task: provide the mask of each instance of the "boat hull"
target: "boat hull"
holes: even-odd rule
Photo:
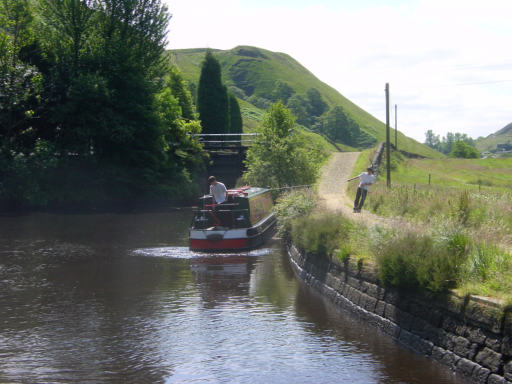
[[[253,249],[262,245],[266,240],[272,236],[275,230],[276,220],[275,216],[271,214],[250,228],[229,228],[217,227],[205,229],[190,229],[190,248],[192,251],[215,252],[222,252],[241,251]]]

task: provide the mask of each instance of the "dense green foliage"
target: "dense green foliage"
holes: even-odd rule
[[[348,240],[355,226],[352,222],[343,216],[335,213],[327,213],[325,214],[311,214],[298,217],[291,223],[291,238],[294,244],[300,249],[315,256],[325,258],[332,258],[337,250],[343,247]]]
[[[92,206],[98,203],[126,202],[150,198],[164,199],[185,196],[190,185],[190,174],[201,160],[201,147],[186,134],[200,132],[200,126],[194,119],[193,105],[184,80],[176,69],[170,69],[163,57],[166,31],[171,16],[159,0],[36,0],[5,0],[0,5],[0,115],[1,132],[0,165],[3,171],[0,177],[0,199],[3,204],[34,207],[55,206]]]
[[[318,199],[311,189],[305,189],[292,190],[292,191],[283,193],[277,200],[274,211],[278,219],[278,229],[279,235],[289,238],[291,234],[292,222],[296,219],[310,213],[316,205]]]
[[[367,147],[375,144],[376,142],[375,138],[360,130],[359,126],[345,113],[341,107],[337,106],[327,112],[315,128],[320,132],[324,134],[332,140],[336,142],[340,142],[355,147]]]
[[[236,96],[229,92],[222,81],[221,68],[220,64],[209,49],[203,61],[199,81],[197,101],[198,103],[198,109],[203,128],[203,133],[209,134],[232,133],[243,133],[243,123],[240,108]],[[236,138],[230,137],[229,140],[236,140]]]
[[[229,110],[229,133],[243,133],[243,124],[242,117],[239,104],[236,98],[233,94],[228,94]]]
[[[201,74],[199,80],[197,102],[198,111],[203,127],[203,133],[210,134],[229,133],[229,115],[228,96],[226,88],[222,82],[221,71],[221,67],[218,61],[213,55],[211,51],[207,51],[201,69]]]
[[[246,161],[247,170],[243,179],[250,184],[277,187],[311,184],[315,182],[320,166],[327,156],[325,152],[305,140],[294,126],[294,120],[290,112],[282,103],[272,104],[264,120],[254,144],[248,149]]]
[[[439,135],[435,135],[432,130],[428,130],[425,135],[426,136],[425,145],[447,155],[452,157],[469,158],[478,158],[478,152],[475,147],[475,141],[466,134],[448,132],[447,135],[440,139]]]
[[[384,284],[407,290],[426,290],[436,293],[440,293],[456,286],[456,282],[461,274],[462,267],[467,256],[466,237],[458,234],[450,238],[437,242],[432,237],[425,235],[418,235],[410,232],[402,235],[390,238],[376,244],[376,255],[379,277]]]
[[[229,51],[214,50],[215,56],[220,62],[225,83],[228,88],[241,102],[242,115],[244,116],[244,130],[249,131],[261,123],[262,116],[271,103],[280,100],[297,118],[297,123],[309,129],[317,130],[327,113],[338,105],[359,129],[361,138],[355,142],[356,147],[361,148],[372,147],[376,141],[385,141],[385,125],[380,121],[351,102],[334,89],[316,78],[313,74],[288,55],[254,47],[240,46]],[[172,50],[169,55],[182,71],[189,82],[197,82],[201,68],[200,64],[206,49]],[[440,153],[407,137],[398,131],[398,147],[403,150],[429,157],[443,157]],[[320,116],[316,116],[320,110],[324,111]],[[315,89],[321,98],[317,97]],[[309,104],[312,99],[314,104]]]
[[[475,158],[479,158],[479,154],[477,149],[474,147],[468,144],[463,141],[456,141],[453,145],[451,152],[449,154],[450,157],[459,158],[468,158],[466,159]]]

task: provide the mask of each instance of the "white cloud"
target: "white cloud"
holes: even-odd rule
[[[512,13],[512,3],[508,0],[490,0],[486,2],[466,0],[421,0],[413,2],[388,1],[385,6],[375,2],[359,1],[357,7],[334,6],[329,1],[319,1],[312,5],[305,2],[295,5],[290,2],[267,5],[246,0],[222,0],[215,2],[203,0],[169,0],[169,8],[173,16],[170,27],[169,48],[186,48],[205,47],[229,49],[239,45],[251,45],[290,54],[323,81],[337,89],[345,96],[381,120],[385,120],[384,84],[390,82],[392,104],[398,104],[398,126],[406,134],[423,142],[425,130],[432,129],[443,136],[448,131],[466,133],[473,137],[490,134],[512,121],[512,80],[512,60],[512,52],[509,48],[512,35],[509,18]]]

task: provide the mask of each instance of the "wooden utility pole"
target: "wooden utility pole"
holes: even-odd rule
[[[391,187],[391,183],[390,160],[390,138],[389,105],[389,83],[386,83],[385,89],[386,101],[386,160],[387,176],[386,181],[387,179],[387,187],[389,188]]]
[[[397,141],[397,106],[395,103],[395,150],[398,150]]]

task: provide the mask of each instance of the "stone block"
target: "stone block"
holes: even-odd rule
[[[429,331],[431,327],[429,323],[422,319],[415,316],[412,320],[411,325],[411,331],[415,333],[417,335],[423,338],[427,339],[428,337]]]
[[[475,361],[480,364],[489,369],[494,373],[499,372],[501,365],[502,367],[503,362],[502,358],[502,354],[496,352],[486,347],[476,355]]]
[[[385,307],[385,311],[384,316],[385,318],[390,320],[396,323],[396,314],[398,309],[393,305],[389,303],[387,303]]]
[[[487,337],[483,330],[479,328],[471,327],[466,327],[466,331],[464,335],[470,342],[479,344],[480,345],[484,345],[485,341],[486,341]]]
[[[376,310],[375,309],[377,303],[377,299],[366,294],[362,293],[361,296],[360,305],[366,310],[372,313]]]
[[[467,334],[467,327],[465,324],[461,323],[457,323],[457,324],[455,327],[455,332],[454,332],[456,335],[465,337]]]
[[[453,369],[454,369],[458,362],[461,358],[452,352],[450,351],[446,351],[441,361],[441,363]]]
[[[408,312],[415,317],[423,320],[430,323],[432,319],[432,315],[433,309],[430,305],[414,300],[415,301],[410,301],[408,307]]]
[[[444,316],[442,320],[441,327],[443,329],[448,332],[453,333],[455,334],[459,322],[452,317],[450,316]]]
[[[396,323],[402,328],[407,330],[411,330],[413,321],[414,319],[411,315],[406,312],[399,309],[397,309],[395,314],[396,318]]]
[[[400,295],[398,291],[394,289],[387,289],[385,292],[385,296],[384,298],[386,302],[395,306],[400,302]]]
[[[361,290],[361,281],[357,278],[349,276],[347,279],[347,283],[352,287],[358,290]]]
[[[495,374],[491,374],[488,378],[487,380],[487,384],[508,384],[506,379],[501,376]]]
[[[440,300],[438,303],[442,308],[448,311],[451,315],[451,316],[458,315],[462,313],[464,307],[465,301],[464,299],[452,294],[450,294]]]
[[[419,353],[427,356],[432,354],[432,351],[434,347],[433,343],[429,341],[425,340],[418,336],[414,335],[411,339],[411,348],[417,352]]]
[[[454,341],[454,345],[453,350],[456,354],[462,357],[467,357],[470,353],[471,348],[471,344],[468,340],[461,336],[457,336],[452,340]]]
[[[374,298],[378,299],[379,287],[376,285],[372,283],[366,282],[362,282],[362,284],[363,292],[364,292],[370,296],[374,297]]]
[[[378,281],[378,273],[375,266],[371,265],[367,263],[363,263],[363,265],[359,272],[360,277],[364,280],[371,283],[377,283]]]
[[[432,358],[437,361],[441,362],[443,358],[447,351],[444,349],[440,347],[434,346],[432,350]]]
[[[479,326],[485,327],[488,330],[495,333],[499,333],[501,331],[501,327],[503,323],[504,318],[501,308],[479,302],[471,298],[464,309],[464,316],[467,320],[475,323]]]
[[[504,337],[503,340],[501,351],[503,354],[509,357],[512,357],[512,337],[507,335],[507,336]]]
[[[433,326],[436,327],[440,327],[443,317],[441,311],[437,310],[434,309],[429,312],[428,317],[424,318]]]
[[[412,339],[414,336],[413,334],[406,330],[402,329],[400,332],[398,340],[403,344],[411,348],[412,348]]]
[[[475,368],[472,374],[472,377],[473,381],[479,384],[486,384],[489,376],[492,372],[488,369],[483,367],[478,367],[476,368]]]
[[[507,380],[512,381],[512,361],[510,361],[504,365],[504,376]]]
[[[503,352],[502,351],[502,339],[491,333],[487,333],[484,345],[493,350],[499,353]]]
[[[456,371],[461,373],[466,376],[471,377],[474,370],[477,369],[478,366],[479,365],[465,358],[461,358],[456,365]]]
[[[380,316],[383,317],[384,317],[385,310],[386,304],[384,301],[379,300],[376,305],[375,309],[375,313]]]
[[[446,349],[447,344],[448,334],[443,330],[439,328],[433,327],[429,325],[425,330],[426,336],[427,339],[431,341],[436,345],[442,347]]]
[[[395,324],[395,323],[389,320],[385,319],[383,319],[381,323],[381,328],[383,332],[393,337],[394,338],[398,338],[401,331],[400,327]]]

